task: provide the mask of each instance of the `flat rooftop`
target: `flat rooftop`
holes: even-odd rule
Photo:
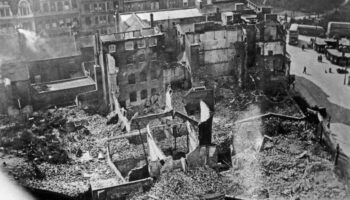
[[[136,13],[136,14],[141,20],[145,20],[150,21],[150,15],[152,12],[154,21],[161,21],[170,19],[179,19],[190,18],[199,17],[203,16],[197,8],[193,8],[193,9],[171,10],[165,11],[149,12],[141,13]],[[121,14],[120,16],[122,21],[126,21],[132,14]]]
[[[39,84],[34,84],[33,87],[38,93],[54,92],[57,91],[73,89],[82,87],[95,85],[95,82],[89,77],[80,77],[82,78],[69,79],[51,82]]]

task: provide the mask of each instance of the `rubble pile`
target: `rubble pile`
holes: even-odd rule
[[[294,197],[298,197],[302,199],[346,199],[346,189],[343,183],[340,182],[333,171],[333,162],[330,161],[331,156],[324,149],[320,148],[318,144],[313,143],[310,141],[302,141],[295,135],[289,135],[287,136],[278,136],[269,141],[265,145],[264,150],[260,155],[258,159],[261,165],[265,180],[268,182],[267,189],[272,197],[286,198]]]
[[[150,191],[144,194],[137,194],[130,199],[136,200],[157,199],[168,199],[177,200],[188,199],[199,200],[201,195],[212,193],[219,193],[223,192],[224,187],[220,177],[215,171],[209,168],[204,167],[194,170],[190,170],[186,172],[176,170],[162,175],[159,181],[152,187]]]
[[[128,139],[122,138],[124,139],[113,140],[115,141],[110,142],[110,149],[113,161],[118,161],[125,160],[131,158],[142,159],[144,156],[143,144],[138,144],[137,145],[130,143]],[[187,152],[187,136],[185,135],[186,136],[177,137],[176,140],[176,151],[175,148],[175,142],[173,137],[168,138],[160,140],[161,141],[156,140],[156,144],[157,144],[159,148],[161,148],[163,152],[167,155],[173,154],[173,152]],[[144,141],[144,145],[146,152],[147,154],[149,150],[146,141]]]
[[[62,193],[71,196],[75,196],[87,190],[90,181],[114,178],[118,180],[113,171],[108,166],[105,158],[106,152],[104,144],[108,137],[119,132],[119,128],[115,125],[106,126],[106,119],[98,115],[88,115],[83,111],[76,108],[60,108],[58,109],[51,109],[45,112],[39,112],[33,113],[32,121],[28,123],[27,128],[3,130],[0,135],[1,146],[6,155],[21,159],[13,165],[8,164],[4,167],[10,175],[17,179],[22,185]],[[9,157],[3,157],[0,160],[5,163],[9,162]]]
[[[283,101],[279,102],[273,102],[268,99],[268,98],[262,97],[264,98],[260,98],[260,100],[256,103],[260,106],[262,113],[273,113],[291,116],[296,117],[303,117],[302,111],[300,109],[295,102],[291,97],[286,97]]]
[[[295,122],[270,118],[263,120],[263,133],[267,136],[260,151],[250,148],[233,156],[232,161],[233,166],[230,171],[223,173],[225,182],[234,185],[232,186],[240,185],[243,190],[239,191],[230,190],[228,194],[236,196],[238,195],[245,196],[249,198],[291,199],[344,199],[349,198],[346,192],[347,188],[339,179],[334,172],[333,163],[331,159],[331,155],[319,144],[317,139],[314,134],[314,129],[310,129],[304,130],[305,126],[303,122]]]

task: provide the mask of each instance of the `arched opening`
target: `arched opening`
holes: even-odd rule
[[[21,0],[18,5],[19,5],[18,7],[18,11],[19,15],[24,16],[32,14],[31,11],[29,2],[28,2],[25,0]]]

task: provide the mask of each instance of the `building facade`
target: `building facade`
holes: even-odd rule
[[[255,47],[251,50],[255,50],[255,56],[251,59],[255,61],[255,65],[251,65],[248,69],[249,73],[253,74],[256,79],[257,86],[264,90],[276,91],[276,89],[281,88],[287,87],[287,78],[289,77],[290,65],[290,59],[286,50],[286,33],[282,26],[278,21],[273,19],[271,20],[268,19],[252,26],[256,26],[252,29],[248,29],[247,28],[248,32],[253,32],[253,38],[248,38],[248,41],[254,41]]]
[[[106,104],[112,109],[114,105],[114,98],[117,98],[122,107],[137,106],[145,103],[155,96],[161,96],[164,92],[165,87],[164,82],[163,70],[165,63],[163,58],[164,34],[158,31],[158,29],[150,27],[138,30],[109,35],[97,36],[96,48],[98,52],[98,63],[101,67],[102,71],[103,87],[103,97]]]
[[[237,79],[240,79],[245,65],[245,52],[244,35],[242,26],[224,26],[218,23],[212,22],[203,22],[201,23],[194,24],[194,28],[192,32],[187,32],[184,38],[185,42],[185,50],[187,58],[191,67],[192,75],[196,77],[203,77],[201,78],[209,77],[214,78],[224,76],[237,76]]]
[[[82,26],[81,27],[81,33],[84,35],[95,33],[97,30],[101,34],[110,34],[116,32],[116,28],[115,7],[113,0],[81,0],[80,4],[81,22]]]
[[[196,4],[195,5],[196,0],[118,0],[119,11],[122,12],[129,12],[150,11],[165,10],[172,9],[177,9],[194,8]]]
[[[34,13],[34,18],[35,30],[38,34],[48,36],[71,35],[75,33],[79,30],[80,24],[78,4],[77,0],[58,0],[54,1],[48,0],[41,0],[32,2],[37,8]]]
[[[52,37],[64,35],[91,34],[95,33],[97,31],[102,34],[105,34],[115,32],[115,20],[114,16],[115,8],[115,3],[111,0],[100,0],[96,1],[90,0],[10,0],[0,0],[0,34],[13,34],[16,30],[16,28],[21,28],[33,31],[40,35]]]

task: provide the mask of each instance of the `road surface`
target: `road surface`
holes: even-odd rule
[[[350,85],[344,85],[344,79],[345,75],[336,73],[336,69],[341,67],[331,64],[323,55],[323,62],[321,63],[317,61],[317,56],[319,55],[316,51],[309,49],[302,51],[300,47],[288,45],[287,50],[291,57],[292,62],[291,65],[291,74],[296,74],[296,82],[295,89],[302,94],[303,97],[307,100],[309,104],[327,108],[327,112],[331,114],[331,126],[332,136],[331,140],[336,144],[339,144],[342,151],[350,158]],[[300,36],[299,39],[307,42],[310,41],[310,37]],[[303,72],[304,65],[308,71],[305,75]],[[333,73],[325,73],[330,67]],[[346,84],[348,81],[348,77],[346,77]]]

